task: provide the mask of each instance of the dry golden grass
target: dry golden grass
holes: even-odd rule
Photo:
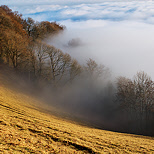
[[[154,142],[153,138],[127,134],[101,130],[90,128],[73,123],[48,114],[44,112],[42,112],[36,107],[37,101],[34,99],[21,93],[11,90],[5,86],[0,83],[0,153],[10,153],[14,154],[23,153],[34,153],[38,154],[59,153],[71,153],[69,154],[78,153],[150,153],[154,153]]]

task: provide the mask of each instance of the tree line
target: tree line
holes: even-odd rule
[[[154,135],[153,131],[154,129],[154,81],[144,72],[138,72],[133,79],[131,79],[124,77],[120,77],[116,79],[116,83],[110,82],[108,79],[110,74],[109,70],[103,65],[99,65],[92,59],[87,60],[86,64],[83,67],[77,60],[72,58],[69,54],[65,53],[59,49],[45,43],[44,39],[52,35],[53,36],[66,28],[55,22],[41,21],[43,22],[36,22],[31,18],[23,19],[21,14],[14,12],[9,8],[4,5],[0,7],[0,62],[4,63],[13,68],[19,73],[24,75],[30,81],[41,87],[47,85],[55,91],[57,87],[61,86],[70,85],[77,80],[84,84],[80,88],[84,89],[84,91],[80,90],[80,96],[91,98],[92,99],[80,99],[76,106],[76,111],[86,116],[97,117],[101,123],[103,128],[119,131],[148,135]],[[100,78],[101,82],[105,82],[104,86],[97,91],[95,85]],[[82,88],[86,81],[91,86],[86,86],[87,88]],[[70,105],[64,107],[72,109]]]
[[[81,67],[78,62],[74,59],[72,59],[70,55],[62,52],[60,49],[57,49],[53,46],[46,44],[43,40],[49,36],[54,35],[62,30],[66,27],[60,25],[55,22],[41,21],[43,22],[35,22],[32,18],[24,19],[23,20],[22,15],[17,12],[14,12],[5,5],[0,7],[0,58],[3,62],[8,64],[9,66],[13,67],[19,71],[28,73],[29,79],[38,80],[43,79],[52,81],[54,85],[55,85],[67,76],[72,81],[78,73],[79,74]]]
[[[138,72],[134,77],[132,80],[128,78],[124,77],[119,77],[117,83],[117,87],[116,100],[119,104],[120,109],[123,110],[124,115],[126,115],[127,120],[127,124],[126,126],[128,130],[139,132],[142,134],[154,134],[153,129],[154,131],[154,81],[144,72]]]
[[[0,7],[0,60],[22,73],[26,73],[29,79],[38,82],[42,81],[46,81],[55,87],[62,84],[65,84],[72,81],[83,72],[87,72],[91,73],[95,70],[100,70],[94,73],[99,75],[103,68],[100,64],[99,69],[97,69],[98,65],[93,59],[89,59],[86,66],[81,66],[76,59],[74,59],[67,53],[65,53],[59,49],[55,48],[55,47],[45,43],[44,39],[55,35],[66,28],[60,25],[55,22],[50,22],[46,21],[38,22],[34,21],[32,18],[23,19],[21,14],[14,12],[6,6],[4,5]]]

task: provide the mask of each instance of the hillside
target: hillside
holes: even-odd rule
[[[44,110],[38,108],[42,103],[29,96],[18,91],[13,90],[7,87],[7,81],[4,85],[1,74],[0,83],[0,153],[154,153],[154,138],[149,137],[119,133],[91,128],[60,118],[50,115]]]

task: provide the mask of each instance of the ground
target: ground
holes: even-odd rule
[[[40,102],[33,97],[27,95],[21,92],[9,88],[0,81],[0,153],[7,153],[11,154],[26,153],[46,154],[57,153],[111,153],[154,153],[154,138],[150,137],[120,133],[113,132],[109,131],[96,129],[81,125],[72,121],[60,118],[50,114],[39,108],[39,104],[43,103]]]

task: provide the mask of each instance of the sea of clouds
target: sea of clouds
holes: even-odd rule
[[[47,0],[43,1],[21,0],[14,1],[10,0],[7,0],[2,3],[3,4],[10,6],[13,10],[17,10],[21,13],[22,13],[24,17],[32,17],[36,20],[40,21],[44,20],[53,21],[69,20],[76,21],[95,20],[99,20],[120,21],[129,20],[138,21],[142,21],[150,24],[154,24],[154,2],[152,1],[122,1],[124,2],[118,1],[111,1],[107,2],[99,0],[94,1],[88,0],[79,0],[75,2],[71,1],[72,0],[60,1],[59,0],[56,2],[55,0],[51,1]]]
[[[58,35],[56,38],[47,40],[47,42],[61,49],[65,52],[67,52],[77,59],[83,64],[88,58],[92,58],[98,62],[103,64],[110,68],[112,73],[115,76],[121,75],[131,77],[138,71],[146,71],[154,80],[154,68],[153,70],[154,62],[154,1],[112,1],[92,0],[79,0],[75,1],[71,0],[43,0],[45,1],[37,0],[39,1],[33,0],[19,0],[14,1],[12,0],[7,0],[5,1],[0,1],[0,4],[7,5],[13,10],[16,10],[23,14],[23,18],[30,17],[38,21],[56,21],[61,24],[66,26],[67,28],[63,33]],[[72,39],[76,40],[80,40],[77,46],[69,46],[69,43]]]

